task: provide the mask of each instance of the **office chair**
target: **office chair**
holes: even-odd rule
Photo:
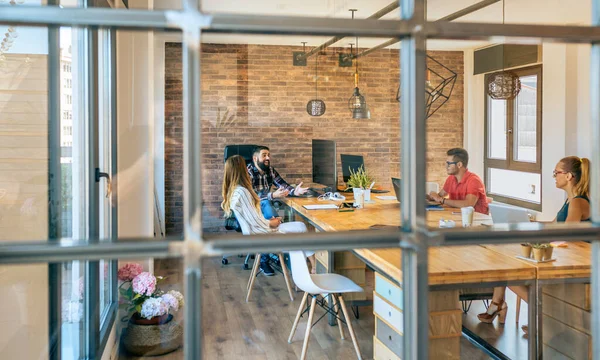
[[[313,320],[315,306],[319,305],[326,311],[335,314],[340,332],[341,339],[344,340],[344,332],[341,324],[346,322],[358,359],[362,359],[362,357],[353,327],[351,321],[342,293],[363,292],[363,289],[348,278],[338,274],[310,274],[306,262],[306,257],[303,251],[289,251],[290,256],[293,279],[298,288],[305,292],[292,327],[288,342],[291,343],[299,322],[301,316],[308,311],[309,313],[303,346],[301,356],[302,360],[306,358],[311,329],[314,325]],[[331,293],[334,304],[333,310],[330,310],[323,297]],[[311,303],[308,309],[304,310],[309,295],[311,298]],[[340,307],[344,318],[340,317]],[[317,299],[321,294],[321,300]]]

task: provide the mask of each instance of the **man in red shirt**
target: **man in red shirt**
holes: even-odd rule
[[[453,207],[458,208],[472,206],[477,213],[489,214],[489,209],[486,194],[485,187],[480,177],[475,174],[470,172],[467,168],[469,155],[467,151],[462,148],[455,148],[448,150],[447,155],[446,167],[448,176],[442,190],[438,193],[433,192],[429,194],[428,199]]]

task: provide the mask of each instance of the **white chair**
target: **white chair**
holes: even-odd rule
[[[246,302],[248,302],[252,292],[255,280],[259,273],[261,253],[256,253],[254,263],[247,286],[247,291]],[[292,302],[294,299],[290,281],[289,276],[282,252],[281,253],[277,253],[280,262],[281,270],[284,276],[288,293]]]
[[[310,274],[306,262],[306,257],[303,251],[289,251],[292,273],[292,277],[297,287],[305,292],[300,305],[287,343],[291,343],[297,327],[300,318],[304,312],[308,311],[309,313],[303,346],[301,356],[301,360],[306,358],[307,351],[315,308],[317,304],[317,298],[320,294],[323,299],[319,301],[319,306],[324,306],[324,299],[329,293],[334,304],[333,310],[336,314],[337,321],[342,341],[344,338],[344,334],[342,326],[343,321],[339,313],[340,306],[350,333],[351,337],[358,359],[362,359],[362,357],[347,308],[341,293],[363,292],[362,288],[349,279],[339,274]],[[304,310],[309,294],[312,298],[309,310]]]
[[[435,182],[426,182],[426,194],[430,194],[432,192],[439,193],[439,184]]]

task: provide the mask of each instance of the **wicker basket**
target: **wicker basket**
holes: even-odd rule
[[[162,355],[173,351],[179,348],[182,344],[183,330],[180,324],[173,320],[173,316],[169,315],[167,321],[161,324],[149,325],[136,324],[133,320],[130,320],[127,327],[124,331],[122,337],[122,343],[127,351],[135,355],[145,355],[149,356],[154,355]]]

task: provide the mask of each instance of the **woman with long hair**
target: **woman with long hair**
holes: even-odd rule
[[[234,155],[226,160],[222,189],[223,200],[221,206],[227,217],[233,213],[239,223],[244,235],[272,233],[299,233],[308,232],[305,224],[301,222],[292,222],[284,223],[280,217],[274,217],[268,220],[264,218],[261,211],[260,200],[258,196],[253,190],[250,177],[247,171],[246,164],[244,158],[238,155]],[[314,252],[305,251],[309,256],[313,273],[316,269],[314,262]]]
[[[565,191],[567,198],[562,206],[553,222],[565,222],[574,223],[586,221],[590,221],[589,185],[590,161],[586,158],[580,158],[576,156],[570,156],[562,159],[557,163],[553,172],[556,187]],[[480,322],[491,323],[498,315],[501,325],[505,320],[507,312],[507,306],[505,300],[505,287],[496,287],[494,291],[492,302],[485,313],[477,314]],[[508,287],[527,303],[528,299],[528,289],[524,286],[513,286]],[[525,333],[529,332],[526,324],[522,328]]]

